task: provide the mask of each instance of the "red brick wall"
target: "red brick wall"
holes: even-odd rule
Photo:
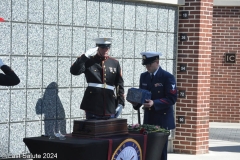
[[[179,7],[179,14],[182,11],[189,11],[189,19],[181,19],[181,13],[179,19],[179,33],[187,33],[188,37],[187,41],[178,41],[178,61],[177,82],[178,90],[186,90],[186,98],[178,98],[178,101],[176,105],[176,117],[181,116],[185,116],[186,119],[185,124],[176,123],[175,139],[173,143],[174,152],[180,153],[197,154],[208,153],[209,122],[210,77],[211,68],[212,28],[212,18],[213,0],[185,0],[185,6]],[[180,64],[187,64],[187,72],[179,72]]]
[[[214,7],[213,14],[212,40],[211,68],[210,103],[210,122],[235,122],[240,123],[240,61],[239,63],[240,55],[240,7]],[[224,63],[224,53],[236,53],[236,64],[228,64]]]

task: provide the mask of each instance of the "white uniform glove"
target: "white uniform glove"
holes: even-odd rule
[[[5,64],[3,62],[1,58],[0,60],[0,69],[2,66],[3,65]]]
[[[117,118],[122,112],[123,106],[120,104],[119,103],[116,109],[115,118]]]
[[[97,53],[98,47],[93,47],[95,48],[88,49],[85,54],[85,56],[89,58],[91,56],[95,55]]]

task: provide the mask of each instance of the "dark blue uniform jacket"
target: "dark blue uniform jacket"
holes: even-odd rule
[[[144,122],[142,123],[147,124],[158,125],[163,128],[168,129],[174,129],[175,127],[174,113],[173,106],[177,100],[177,93],[176,82],[174,76],[160,67],[159,68],[151,83],[151,78],[149,72],[145,72],[141,74],[139,88],[147,90],[151,92],[152,94],[151,98],[154,102],[154,104],[151,108],[151,110],[147,109],[144,109]],[[138,110],[141,106],[140,104],[133,108]]]

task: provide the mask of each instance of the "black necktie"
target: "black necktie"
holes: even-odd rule
[[[154,74],[152,72],[151,77],[151,83],[154,77]]]

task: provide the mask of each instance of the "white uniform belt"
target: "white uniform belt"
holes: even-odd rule
[[[116,88],[113,86],[107,85],[106,83],[102,84],[94,83],[88,83],[88,86],[101,88],[105,88],[108,89],[113,90]]]

